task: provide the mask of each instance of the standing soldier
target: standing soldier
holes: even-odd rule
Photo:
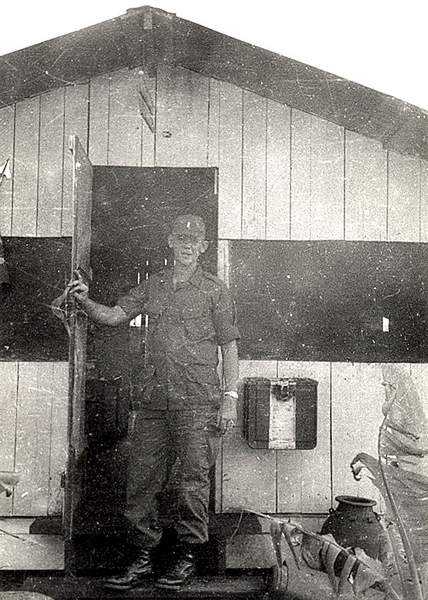
[[[70,284],[70,292],[94,322],[113,326],[122,324],[142,313],[148,314],[147,366],[148,372],[143,389],[141,408],[137,414],[131,440],[131,455],[129,467],[126,516],[138,532],[140,552],[137,559],[128,569],[124,575],[107,579],[107,586],[119,589],[127,589],[138,586],[141,582],[154,574],[153,549],[159,544],[162,534],[158,512],[158,495],[167,485],[172,467],[178,457],[178,519],[174,525],[177,536],[177,544],[170,567],[156,581],[157,586],[170,589],[179,588],[188,581],[195,571],[195,548],[208,540],[208,509],[210,486],[209,472],[216,458],[220,437],[235,424],[238,374],[237,328],[233,303],[228,289],[218,278],[202,270],[198,262],[199,257],[208,247],[203,219],[193,215],[182,215],[175,220],[168,241],[174,255],[174,266],[152,276],[119,300],[113,308],[92,301],[88,295],[88,288],[80,278]],[[222,394],[218,374],[218,345],[221,349],[224,387]]]

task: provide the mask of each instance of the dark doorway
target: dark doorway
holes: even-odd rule
[[[119,296],[151,274],[169,265],[172,257],[167,242],[172,222],[180,214],[195,214],[204,218],[210,247],[203,257],[202,267],[215,274],[217,270],[217,171],[211,168],[170,168],[94,167],[92,208],[91,268],[92,272],[91,297],[102,304],[114,305]],[[145,316],[136,319],[129,325],[112,328],[89,324],[85,419],[88,444],[84,469],[84,492],[75,523],[76,552],[79,556],[77,568],[86,569],[117,565],[127,554],[123,547],[124,527],[123,513],[126,493],[126,466],[129,447],[127,441],[128,417],[134,407],[132,384],[144,365]]]
[[[203,267],[215,274],[217,269],[217,237],[218,205],[216,191],[217,170],[210,168],[149,168],[127,167],[94,167],[91,263],[93,272],[92,295],[95,300],[110,305],[114,304],[118,297],[149,275],[165,267],[171,259],[167,241],[172,221],[180,214],[195,214],[201,216],[206,223],[209,248],[202,258]],[[103,377],[118,377],[127,375],[132,354],[144,352],[144,322],[136,321],[131,328],[127,326],[118,330],[98,328],[91,338],[89,356],[95,360],[99,375]],[[137,361],[141,365],[141,355]]]

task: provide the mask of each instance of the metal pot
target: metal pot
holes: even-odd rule
[[[330,509],[330,515],[324,523],[321,530],[322,535],[329,533],[335,538],[336,542],[345,548],[352,547],[358,547],[363,549],[367,554],[373,558],[381,560],[384,553],[385,536],[385,532],[380,522],[379,516],[374,512],[373,508],[377,503],[373,500],[366,498],[351,496],[338,496],[334,499],[339,503],[336,509]]]

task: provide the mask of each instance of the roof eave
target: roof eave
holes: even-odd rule
[[[294,108],[320,117],[368,137],[379,140],[385,148],[404,154],[415,155],[428,160],[428,114],[423,110],[398,99],[291,59],[235,39],[156,8],[145,6],[128,10],[126,14],[90,27],[0,57],[0,108],[59,87],[84,82],[93,77],[123,68],[142,67],[153,75],[158,63],[168,61],[207,76],[225,81]]]

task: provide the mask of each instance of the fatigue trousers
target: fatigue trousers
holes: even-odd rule
[[[142,409],[137,413],[131,438],[131,452],[129,465],[126,516],[139,533],[141,547],[149,548],[158,545],[162,535],[162,528],[159,523],[159,495],[167,486],[174,463],[178,460],[174,470],[178,480],[178,520],[174,525],[179,542],[188,544],[203,543],[208,540],[208,509],[210,490],[210,468],[214,465],[219,447],[219,430],[217,426],[218,411],[214,408],[201,406],[191,410],[148,410]]]

